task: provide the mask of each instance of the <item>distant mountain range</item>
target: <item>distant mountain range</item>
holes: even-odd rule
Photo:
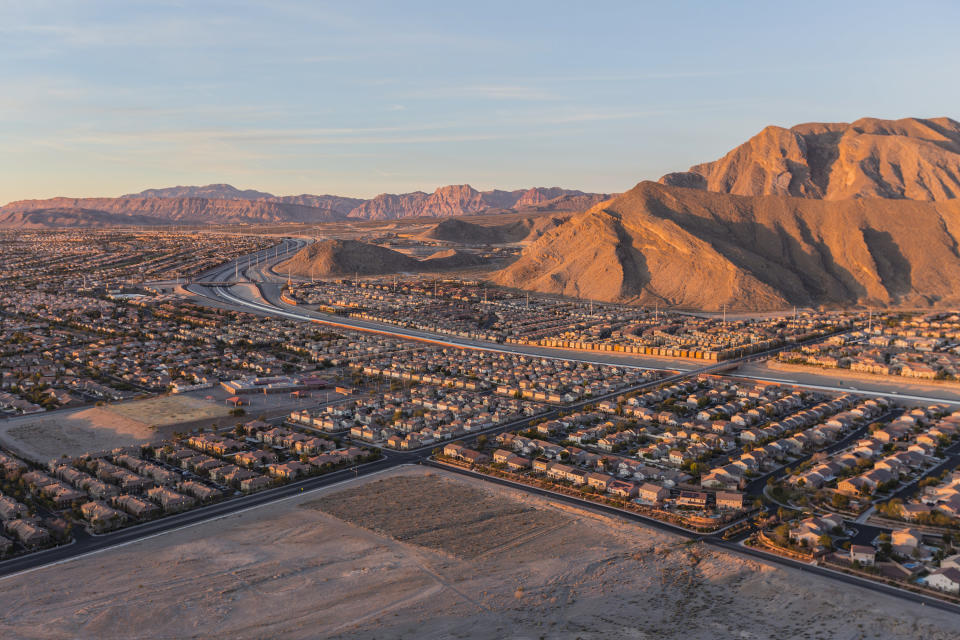
[[[492,277],[507,286],[592,299],[666,305],[699,309],[782,309],[794,305],[876,305],[943,306],[960,304],[960,138],[960,124],[948,118],[895,120],[862,119],[850,124],[807,124],[787,129],[770,126],[717,161],[694,166],[687,172],[668,174],[657,183],[643,181],[632,190],[573,217],[526,247],[518,260]]]
[[[228,184],[214,184],[205,186],[182,186],[149,190],[116,198],[59,198],[19,201],[0,207],[0,226],[9,227],[29,226],[35,228],[67,226],[74,227],[98,227],[126,225],[197,223],[237,223],[324,222],[342,219],[384,220],[415,217],[449,217],[495,210],[522,210],[565,211],[584,210],[610,196],[554,187],[509,191],[477,191],[469,185],[452,185],[438,188],[432,193],[382,194],[369,200],[331,195],[276,196],[265,192],[238,189]]]

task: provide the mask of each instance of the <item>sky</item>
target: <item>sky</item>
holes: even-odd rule
[[[148,188],[223,182],[282,195],[327,193],[364,197],[468,182],[478,189],[555,186],[610,193],[720,156],[766,126],[875,117],[960,117],[960,2],[703,2],[429,1],[380,2],[202,1],[0,0],[0,203],[26,198],[115,196]]]

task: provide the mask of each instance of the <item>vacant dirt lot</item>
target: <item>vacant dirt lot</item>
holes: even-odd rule
[[[107,406],[108,411],[120,416],[145,422],[151,425],[161,427],[221,418],[229,415],[229,407],[199,398],[181,395],[170,395],[112,405]]]
[[[506,500],[451,478],[435,475],[406,475],[380,480],[302,504],[306,508],[319,508],[344,521],[361,526],[401,541],[448,553],[459,558],[474,558],[497,549],[501,550],[567,524],[569,519],[555,511],[537,509],[519,502]],[[426,496],[428,499],[411,499],[412,496]],[[371,494],[377,496],[376,500],[370,500]]]
[[[486,638],[683,639],[955,640],[960,632],[960,618],[859,589],[702,547],[642,527],[572,509],[516,491],[421,468],[406,468],[303,496],[67,563],[0,581],[2,638],[13,638],[407,638],[411,639]],[[356,517],[385,533],[348,524],[319,509],[343,511],[348,503],[360,509]],[[462,545],[457,539],[475,527],[489,527],[491,540]],[[436,515],[441,510],[473,518],[475,525],[448,524]],[[534,534],[518,532],[512,521],[535,514]],[[392,513],[407,511],[409,519],[422,518],[429,535]],[[495,513],[506,513],[507,526],[499,531]]]
[[[182,396],[165,396],[144,400],[138,400],[111,405],[14,418],[0,422],[0,444],[40,463],[65,454],[70,456],[144,443],[167,436],[179,425],[193,425],[222,420],[230,414],[227,407],[201,399]]]
[[[148,424],[115,414],[103,408],[97,407],[70,412],[60,412],[50,415],[27,416],[0,422],[0,443],[40,463],[62,455],[74,455],[111,449],[117,447],[147,442],[158,434]]]

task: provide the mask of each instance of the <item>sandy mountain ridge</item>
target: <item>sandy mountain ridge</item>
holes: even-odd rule
[[[718,160],[694,166],[687,172],[668,174],[660,180],[664,184],[739,195],[781,195],[832,200],[871,197],[933,201],[950,200],[960,196],[960,123],[949,118],[885,120],[865,118],[851,123],[806,123],[787,129],[774,126],[768,127]]]
[[[707,310],[732,309],[782,309],[794,305],[957,305],[960,301],[960,200],[929,202],[867,198],[833,201],[775,196],[737,196],[644,182],[621,196],[571,219],[526,247],[518,261],[493,275],[493,281],[506,286],[600,300],[666,305]]]
[[[660,304],[699,309],[780,309],[795,305],[837,305],[946,306],[960,303],[960,168],[960,124],[948,118],[891,120],[863,119],[850,124],[806,124],[787,129],[770,126],[717,161],[694,166],[687,172],[668,174],[657,183],[642,182],[633,189],[572,218],[526,247],[518,261],[493,275],[494,281],[507,286],[602,300]]]
[[[567,198],[594,199],[600,195],[558,188],[536,188],[511,192],[496,190],[480,192],[467,185],[452,185],[438,188],[434,193],[382,194],[370,200],[330,195],[275,196],[265,192],[237,189],[229,185],[218,184],[199,187],[184,186],[149,190],[116,198],[58,198],[13,202],[0,208],[0,226],[12,227],[20,225],[24,213],[31,212],[30,225],[43,226],[49,212],[57,212],[45,225],[51,227],[66,224],[73,226],[101,226],[137,224],[264,222],[318,222],[351,218],[380,220],[423,216],[436,217],[455,216],[478,212],[493,208],[504,209],[533,206],[549,211],[550,201]],[[70,216],[63,215],[69,210],[74,210]]]
[[[366,276],[392,273],[436,271],[476,266],[486,263],[484,259],[476,255],[450,249],[438,252],[423,260],[419,260],[406,254],[385,247],[354,240],[327,239],[309,245],[295,254],[292,258],[277,265],[275,269],[278,273],[287,273],[307,277],[345,276],[350,277],[357,275]]]

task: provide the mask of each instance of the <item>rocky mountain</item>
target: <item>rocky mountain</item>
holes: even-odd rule
[[[50,208],[25,211],[18,211],[0,212],[0,228],[46,229],[57,228],[106,228],[130,225],[144,226],[157,225],[157,220],[143,216],[135,215],[127,216],[100,211],[77,208]]]
[[[960,196],[960,123],[948,118],[887,120],[864,118],[851,123],[811,123],[798,125],[788,129],[770,126],[720,159],[693,167],[687,172],[668,174],[660,179],[663,184],[740,195],[780,195],[831,200],[843,200],[853,198],[881,198],[932,201],[946,201]]]
[[[331,216],[340,217],[345,217],[353,210],[357,207],[367,201],[363,199],[331,195],[319,195],[301,194],[303,195],[275,197],[270,200],[290,204],[294,204],[312,207],[330,212]]]
[[[507,286],[592,299],[666,305],[707,310],[732,309],[781,309],[796,305],[957,305],[960,299],[960,200],[930,202],[865,197],[831,200],[774,195],[740,196],[642,181],[628,192],[573,218],[526,247],[518,260],[492,276],[495,282]]]
[[[317,195],[305,194],[290,196],[276,196],[270,193],[253,190],[240,190],[228,184],[213,184],[204,186],[181,186],[157,189],[149,189],[136,194],[129,194],[121,197],[134,199],[153,198],[199,198],[215,200],[263,200],[281,203],[294,204],[326,210],[339,217],[343,217],[366,200],[362,199],[331,195]]]
[[[376,220],[415,217],[448,217],[480,212],[490,209],[523,209],[542,206],[545,210],[553,210],[548,205],[555,202],[560,203],[563,198],[576,197],[592,199],[602,194],[586,194],[580,191],[562,189],[557,187],[547,188],[538,187],[526,190],[508,191],[497,190],[478,191],[469,185],[451,185],[437,188],[431,195],[420,191],[401,195],[382,194],[364,203],[349,213],[349,217]],[[597,201],[593,200],[579,210],[584,210]],[[587,204],[585,200],[579,204]]]
[[[351,211],[348,215],[352,217],[376,220],[413,217],[446,217],[478,212],[492,208],[508,208],[517,201],[521,194],[496,190],[484,192],[480,192],[467,185],[451,185],[438,188],[431,194],[420,192],[398,195],[383,194]]]
[[[444,217],[517,207],[519,202],[528,203],[537,202],[537,209],[551,211],[551,203],[556,202],[559,210],[566,210],[571,203],[559,202],[565,198],[580,198],[580,210],[588,209],[587,200],[597,195],[555,188],[509,191],[495,190],[480,192],[467,185],[452,185],[439,188],[433,193],[382,194],[370,200],[332,195],[313,195],[279,196],[255,190],[241,190],[227,184],[213,184],[204,186],[182,186],[149,190],[116,198],[57,198],[19,201],[0,207],[0,219],[16,220],[15,214],[36,211],[78,209],[86,212],[97,211],[106,214],[128,217],[119,220],[117,224],[133,224],[133,216],[144,216],[150,224],[260,222],[299,222],[312,223],[348,218],[379,220],[424,216]],[[33,216],[36,223],[41,224],[44,216]],[[107,215],[101,215],[97,220],[108,221]],[[65,222],[72,218],[60,217]]]
[[[199,198],[221,200],[257,200],[274,199],[273,194],[252,190],[240,190],[228,184],[211,184],[203,186],[179,186],[166,188],[148,189],[135,194],[128,194],[121,197],[138,199],[149,198]]]
[[[539,187],[527,189],[511,207],[519,209],[532,207],[567,196],[575,196],[596,195],[598,194],[586,194],[582,191],[565,189],[558,187],[551,187],[549,188]]]
[[[34,211],[55,210],[60,211],[71,210],[96,211],[117,216],[120,224],[143,224],[133,220],[147,220],[146,224],[262,222],[312,222],[343,218],[328,210],[303,205],[262,200],[221,200],[201,198],[154,198],[123,197],[119,198],[55,198],[41,201],[31,200],[14,202],[0,208],[0,220],[12,215]]]
[[[277,265],[276,270],[281,273],[289,272],[303,277],[352,276],[356,274],[362,276],[395,273],[449,270],[483,264],[485,260],[476,255],[454,250],[441,251],[425,259],[421,260],[391,249],[355,240],[331,240],[317,242],[305,247],[288,260]]]
[[[380,220],[420,216],[423,208],[423,204],[429,196],[426,192],[417,191],[405,194],[381,194],[359,205],[348,213],[348,217],[373,220]]]

